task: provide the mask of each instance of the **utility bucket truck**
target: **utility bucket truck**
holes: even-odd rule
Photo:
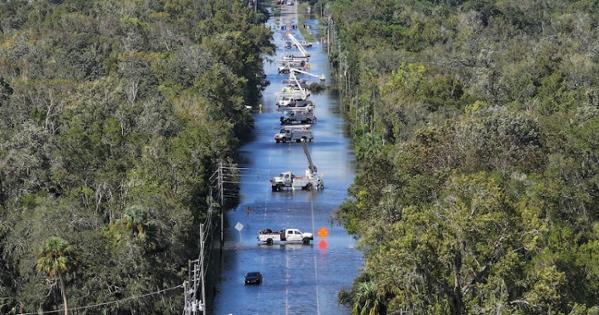
[[[285,126],[281,129],[279,133],[275,134],[274,139],[276,143],[298,142],[306,142],[306,141],[310,142],[314,139],[312,133],[310,129],[310,125],[297,125],[295,126]]]
[[[310,56],[310,54],[305,50],[303,46],[291,33],[287,33],[287,37],[290,39],[293,44],[300,52],[302,56],[302,57],[309,58]]]
[[[304,84],[297,78],[296,73],[304,74],[318,78],[323,82],[325,78],[322,74],[320,76],[294,68],[289,67],[289,79],[287,82],[287,86],[282,89],[277,96],[276,105],[280,107],[303,107],[311,105],[314,105],[306,99],[310,96],[310,91],[306,89]]]
[[[305,176],[297,176],[290,171],[284,172],[279,175],[274,177],[270,180],[273,193],[276,192],[286,190],[294,190],[298,189],[307,190],[320,190],[324,189],[324,183],[320,176],[318,176],[316,167],[313,163],[309,152],[307,146],[306,142],[302,142],[304,152],[308,161],[308,168],[305,172]]]
[[[279,108],[279,109],[283,109],[293,107],[314,108],[314,104],[310,100],[306,100],[303,96],[296,96],[280,95],[277,99],[276,103]]]
[[[304,60],[283,60],[282,59],[281,64],[278,68],[278,73],[281,74],[289,74],[290,72],[290,68],[302,69],[306,69],[310,67],[309,66],[308,61]]]
[[[304,107],[294,107],[288,108],[284,110],[280,119],[282,125],[312,124],[315,123],[317,119],[314,113],[313,106],[306,106]]]
[[[296,107],[308,107],[313,108],[314,104],[309,100],[305,99],[308,97],[306,95],[298,92],[292,92],[290,93],[282,93],[277,96],[276,103],[279,109],[283,108]]]

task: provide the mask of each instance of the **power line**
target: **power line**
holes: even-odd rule
[[[171,291],[178,289],[183,287],[183,285],[179,285],[172,287],[141,295],[128,297],[118,300],[96,304],[79,307],[71,308],[67,309],[70,311],[75,311],[84,310],[97,307],[109,305],[114,304],[118,304],[126,301],[138,299]],[[60,313],[64,312],[64,309],[58,309],[60,310],[46,311],[39,311],[27,313],[18,313],[18,315],[28,315],[47,314]]]

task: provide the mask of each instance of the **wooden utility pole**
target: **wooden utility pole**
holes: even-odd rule
[[[329,15],[327,26],[327,54],[330,55],[331,38],[330,34],[331,30],[331,25],[332,21],[330,16]]]
[[[224,241],[224,189],[223,168],[223,164],[222,159],[219,163],[218,174],[218,184],[220,196],[220,203],[221,207],[220,212],[220,239],[221,245]]]
[[[189,315],[190,313],[189,305],[190,305],[189,297],[188,292],[188,281],[184,281],[183,283],[184,297],[184,310],[183,314],[185,315]],[[191,265],[189,260],[188,264],[189,266],[188,273],[189,273]]]
[[[200,224],[200,262],[200,267],[201,289],[201,297],[200,308],[202,312],[203,315],[207,314],[206,313],[206,304],[205,283],[205,277],[204,266],[205,262],[204,260],[205,256],[204,249],[205,248],[204,241],[204,224]]]

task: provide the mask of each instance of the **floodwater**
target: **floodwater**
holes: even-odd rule
[[[337,295],[340,289],[349,289],[363,262],[361,253],[357,250],[355,241],[332,217],[335,211],[347,196],[347,190],[354,178],[354,159],[349,141],[344,132],[346,124],[338,111],[339,99],[330,89],[312,96],[318,123],[313,126],[314,140],[309,146],[313,160],[325,184],[325,190],[316,192],[297,191],[293,192],[271,192],[269,178],[283,171],[290,170],[302,176],[308,165],[301,144],[275,144],[272,136],[280,129],[279,114],[276,110],[275,95],[283,86],[282,82],[288,76],[277,74],[277,62],[265,62],[265,70],[271,85],[264,91],[263,112],[255,114],[255,139],[241,148],[242,165],[240,189],[241,199],[239,207],[228,212],[220,280],[217,285],[212,314],[350,314],[350,309],[338,303]],[[313,245],[259,245],[256,238],[258,231],[266,228],[277,230],[288,228],[297,228],[304,232],[314,233]],[[281,24],[297,24],[296,6],[284,7],[280,16],[272,16],[268,23],[275,31],[274,38],[277,49],[276,60],[293,51],[284,49],[285,40],[280,29]],[[319,75],[324,73],[330,85],[330,72],[325,49],[322,44],[317,43],[307,50],[311,55],[311,72]],[[258,286],[244,286],[244,274],[257,270],[263,274],[263,283]],[[326,229],[328,235],[324,237],[317,236],[320,229]],[[315,30],[317,20],[305,20]],[[302,40],[300,31],[292,30],[297,39]],[[238,222],[243,226],[240,232],[235,228]]]

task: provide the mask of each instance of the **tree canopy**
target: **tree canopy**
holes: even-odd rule
[[[264,16],[249,9],[245,1],[143,0],[36,0],[32,1],[0,1],[0,314],[60,309],[65,295],[71,308],[151,292],[181,284],[186,275],[187,260],[198,253],[199,224],[206,217],[208,180],[219,161],[231,159],[239,141],[252,127],[253,121],[245,105],[255,105],[266,83],[262,70],[262,56],[272,52],[271,31],[262,24]],[[181,310],[183,294],[154,297],[106,306],[102,311],[117,314],[176,314]],[[62,293],[45,279],[61,278]],[[55,247],[68,243],[68,256]]]
[[[599,60],[597,56],[599,9],[596,1],[567,1],[555,0],[523,1],[501,0],[470,1],[325,0],[330,18],[323,21],[334,31],[331,58],[343,99],[342,104],[351,125],[359,171],[348,200],[337,213],[348,229],[358,237],[365,254],[365,267],[351,290],[341,293],[340,300],[353,306],[354,314],[525,314],[599,314],[599,185],[599,139]]]

